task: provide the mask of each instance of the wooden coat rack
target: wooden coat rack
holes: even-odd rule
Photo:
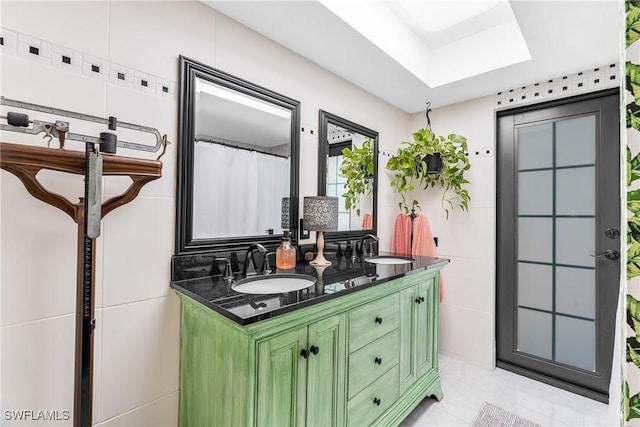
[[[36,176],[42,169],[85,175],[86,167],[86,153],[62,148],[47,148],[0,142],[0,167],[18,177],[28,191],[33,197],[59,209],[69,215],[78,227],[78,242],[76,308],[76,334],[73,427],[83,426],[90,427],[92,423],[93,354],[93,338],[95,306],[94,296],[95,262],[93,242],[86,234],[84,197],[80,198],[78,203],[73,203],[61,196],[49,191],[41,185]],[[161,177],[162,164],[160,160],[168,143],[165,135],[162,139],[164,148],[157,160],[151,160],[103,154],[102,175],[117,175],[131,177],[132,183],[125,192],[102,203],[100,219],[115,209],[135,199],[144,185]],[[91,248],[87,254],[86,247]]]

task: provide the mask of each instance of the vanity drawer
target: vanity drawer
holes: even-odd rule
[[[349,349],[350,353],[355,351],[367,344],[374,341],[397,328],[399,324],[399,294],[395,293],[386,297],[371,302],[349,311],[349,329],[348,333]]]
[[[350,399],[389,370],[399,363],[399,329],[395,330],[373,342],[363,347],[350,355],[348,363],[348,399]]]
[[[363,426],[370,425],[392,405],[398,399],[399,377],[398,365],[390,370],[372,384],[348,401],[347,425],[354,426]]]

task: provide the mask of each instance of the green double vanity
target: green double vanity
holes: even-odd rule
[[[438,332],[439,272],[449,261],[441,258],[415,257],[413,262],[405,264],[372,264],[362,259],[334,259],[332,266],[320,269],[304,264],[298,265],[295,273],[315,278],[315,284],[303,290],[277,294],[241,294],[232,289],[233,283],[219,275],[174,280],[171,286],[181,298],[180,426],[336,426],[397,425],[427,396],[443,398],[438,371]]]

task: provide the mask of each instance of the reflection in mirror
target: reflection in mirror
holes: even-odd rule
[[[281,199],[289,196],[291,111],[287,109],[241,94],[197,77],[195,88],[195,124],[193,227],[193,239],[225,238],[243,236],[255,236],[265,233],[281,233]]]
[[[299,103],[293,100],[233,76],[181,56],[180,142],[178,168],[178,205],[176,247],[176,254],[214,249],[226,250],[246,247],[250,243],[277,244],[285,228],[292,228],[297,220]],[[293,198],[288,214],[288,227],[283,225],[282,202],[284,198]]]
[[[339,197],[339,227],[337,232],[327,233],[327,239],[333,241],[354,238],[377,232],[376,224],[377,170],[378,133],[372,130],[327,112],[320,110],[319,178],[318,194]]]

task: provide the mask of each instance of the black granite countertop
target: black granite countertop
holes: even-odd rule
[[[366,262],[363,258],[338,257],[327,255],[327,259],[333,264],[322,268],[299,262],[294,270],[274,270],[269,274],[293,273],[307,275],[317,280],[314,286],[301,290],[286,293],[263,295],[252,295],[239,293],[232,290],[231,286],[220,274],[172,281],[171,286],[174,290],[195,300],[241,325],[246,325],[314,304],[374,286],[417,272],[445,265],[450,261],[447,259],[418,256],[414,256],[414,262],[406,264],[374,264]],[[235,274],[235,280],[243,279],[240,274]],[[382,252],[378,255],[394,255]]]

